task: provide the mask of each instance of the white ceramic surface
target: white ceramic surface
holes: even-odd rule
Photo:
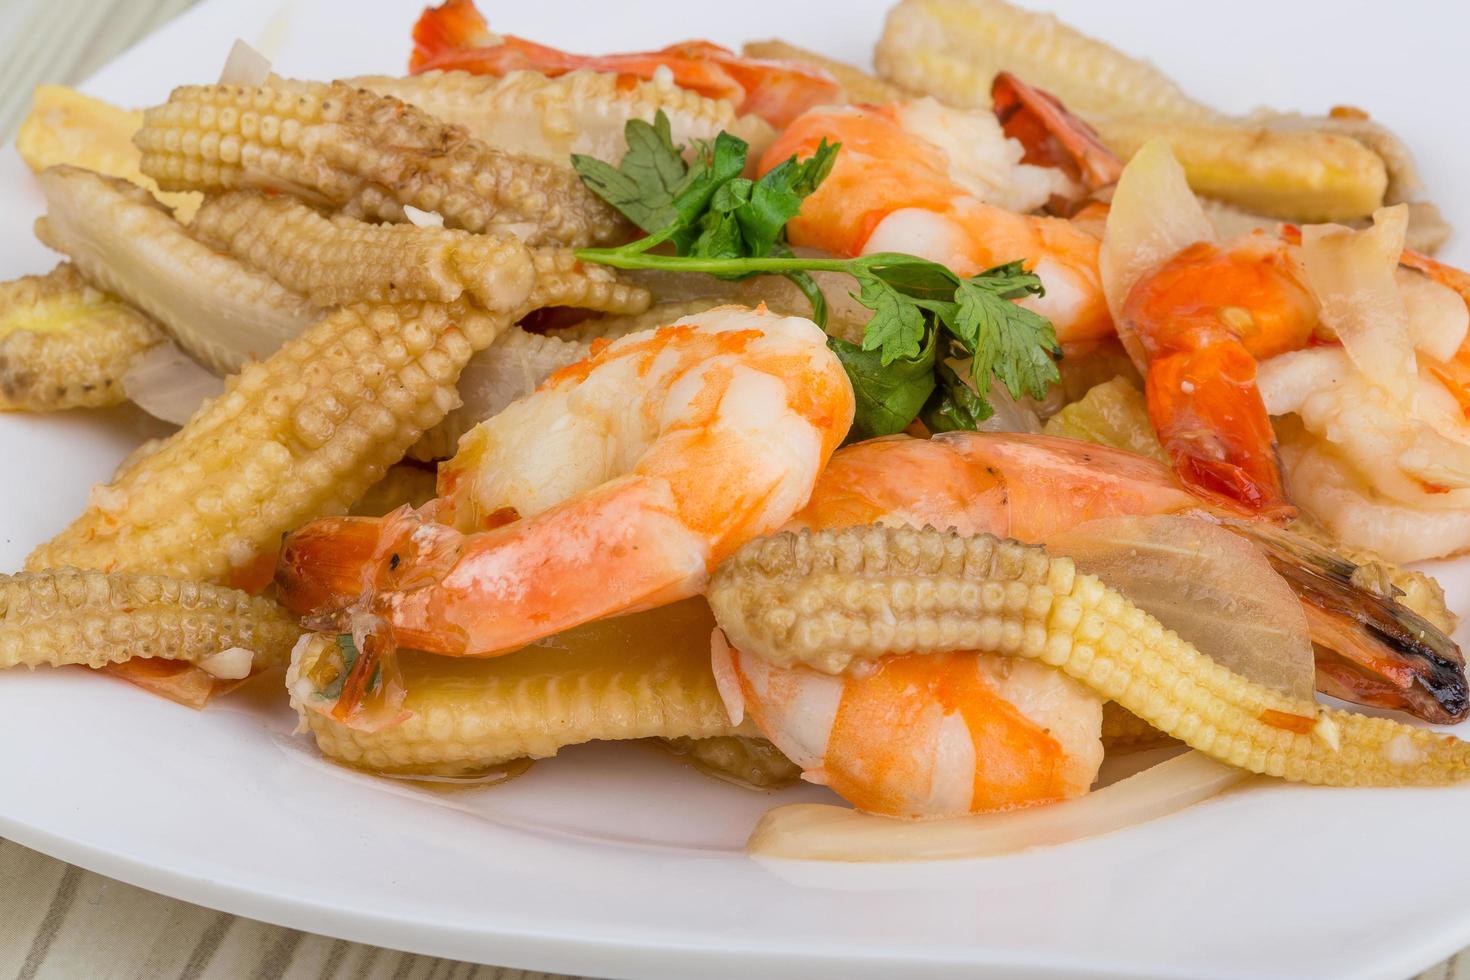
[[[63,859],[171,895],[305,930],[468,960],[613,977],[1243,976],[1403,977],[1470,943],[1469,857],[1460,830],[1470,817],[1470,788],[1422,791],[1334,791],[1256,782],[1175,816],[1092,841],[983,862],[887,867],[763,866],[744,857],[740,844],[760,812],[778,801],[824,798],[814,787],[763,797],[710,781],[642,745],[576,748],[502,787],[437,795],[325,766],[289,731],[293,720],[269,688],[196,714],[117,683],[67,670],[0,675],[0,834]],[[1071,22],[1157,62],[1199,96],[1234,111],[1260,104],[1320,111],[1339,101],[1366,107],[1410,140],[1449,219],[1470,224],[1470,181],[1453,182],[1470,156],[1470,132],[1458,122],[1457,101],[1470,76],[1462,50],[1466,17],[1446,4],[1399,2],[1386,22],[1380,4],[1239,2],[1216,6],[1052,0]],[[272,4],[212,0],[101,71],[87,90],[126,104],[159,102],[174,84],[213,79],[236,35],[268,52],[284,75],[327,77],[402,67],[416,0]],[[880,30],[884,0],[601,3],[543,0],[521,5],[485,3],[496,27],[580,50],[619,50],[701,35],[729,43],[773,34],[860,61]],[[132,412],[47,418],[0,416],[0,569],[18,568],[28,550],[67,522],[125,452],[154,428]],[[26,232],[40,199],[12,148],[0,152],[0,278],[48,269],[52,259]],[[1470,563],[1448,569],[1446,585],[1464,608]],[[1470,250],[1459,244],[1446,254],[1465,262]]]

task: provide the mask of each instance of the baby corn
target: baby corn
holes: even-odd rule
[[[1157,747],[1175,741],[1141,719],[1111,701],[1103,705],[1101,736],[1105,747],[1108,751],[1119,750],[1127,751]]]
[[[106,407],[126,401],[121,380],[138,354],[166,338],[153,322],[125,304],[89,286],[72,265],[63,263],[46,276],[30,276],[0,285],[0,409],[48,411],[78,407]]]
[[[611,242],[627,236],[627,226],[613,210],[583,186],[571,169],[495,149],[401,101],[344,84],[281,81],[265,86],[186,86],[175,90],[166,104],[147,111],[135,141],[142,151],[141,170],[167,189],[214,191],[256,187],[290,192],[365,218],[403,220],[405,205],[441,214],[447,226],[473,231],[515,234],[530,243],[580,246]]]
[[[36,233],[46,245],[69,256],[87,279],[152,317],[186,352],[218,374],[232,373],[253,358],[266,356],[322,315],[309,301],[198,241],[141,187],[72,167],[52,167],[39,177],[49,211],[37,224]]]
[[[1331,123],[1291,130],[1259,120],[1234,120],[1188,98],[1176,85],[1151,66],[1065,26],[1049,15],[1023,10],[1001,0],[905,0],[892,10],[874,58],[882,76],[897,84],[959,106],[989,108],[995,73],[1004,69],[1055,95],[1092,125],[1108,148],[1125,159],[1152,137],[1167,136],[1195,191],[1254,212],[1295,221],[1343,221],[1365,217],[1384,202],[1389,178],[1384,159],[1367,144],[1335,130]]]
[[[84,515],[27,559],[30,570],[70,565],[108,570],[147,570],[227,583],[253,583],[268,576],[282,534],[318,516],[345,512],[426,430],[438,423],[456,402],[455,386],[460,372],[475,350],[486,347],[513,318],[427,303],[420,306],[351,306],[331,313],[264,362],[249,365],[160,449],[140,460],[109,485],[97,488]]]
[[[535,308],[554,307],[568,307],[615,315],[631,315],[644,313],[652,302],[649,290],[623,281],[608,267],[582,263],[570,249],[544,248],[532,252],[537,276],[531,302]]]
[[[1218,115],[1207,107],[1189,98],[1177,85],[1148,63],[1128,56],[1065,25],[1051,15],[1022,9],[1002,0],[905,0],[890,10],[883,34],[875,50],[875,64],[883,78],[913,92],[926,93],[957,106],[990,107],[990,86],[997,72],[1006,70],[1061,99],[1068,108],[1092,121],[1096,117],[1123,114],[1142,116],[1162,122],[1199,121]]]
[[[144,114],[139,110],[126,110],[61,85],[41,85],[34,90],[31,111],[16,134],[17,151],[33,172],[38,173],[51,166],[69,165],[124,179],[147,189],[181,221],[187,222],[199,204],[199,193],[164,193],[139,169],[140,153],[131,139],[142,124]]]
[[[251,669],[284,664],[301,632],[294,619],[273,601],[215,585],[148,574],[112,574],[70,567],[0,576],[0,667],[79,664],[95,668],[136,658],[155,658],[191,662],[217,677],[236,679],[249,675]]]
[[[549,757],[565,746],[589,741],[665,737],[705,738],[735,734],[709,667],[708,637],[714,621],[702,599],[694,599],[642,613],[588,624],[512,654],[485,660],[400,652],[399,664],[407,693],[402,706],[410,717],[396,725],[371,732],[350,728],[313,709],[322,686],[336,638],[315,635],[296,652],[287,680],[288,689],[324,756],[349,765],[385,773],[464,776],[516,759]]]
[[[1325,708],[1257,684],[1220,666],[1094,577],[1078,573],[1070,559],[1049,557],[1044,549],[988,536],[876,526],[815,533],[783,533],[749,543],[715,571],[708,600],[733,645],[779,664],[801,664],[830,672],[887,655],[975,649],[1038,660],[1057,668],[1158,729],[1229,765],[1294,781],[1333,785],[1438,785],[1470,779],[1470,743],[1394,721]]]
[[[529,155],[568,168],[571,154],[584,154],[615,163],[626,149],[624,129],[630,118],[652,122],[657,112],[665,112],[676,146],[698,139],[711,140],[724,130],[750,142],[752,158],[757,158],[775,136],[769,124],[755,116],[739,116],[728,101],[710,99],[674,85],[640,80],[610,72],[575,71],[553,78],[531,71],[517,71],[501,77],[458,71],[431,71],[407,77],[368,76],[350,80],[350,84],[402,100],[447,123],[464,127],[471,136],[508,152]]]
[[[486,310],[505,311],[523,306],[536,279],[529,250],[518,239],[408,224],[372,224],[341,215],[329,218],[293,197],[238,190],[206,199],[189,230],[203,242],[229,254],[324,308],[357,302],[454,301],[467,292]]]

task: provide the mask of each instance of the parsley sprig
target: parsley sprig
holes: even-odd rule
[[[899,432],[918,416],[934,431],[974,427],[994,412],[986,396],[996,380],[1014,396],[1041,398],[1058,375],[1055,358],[1060,353],[1050,321],[1013,301],[1045,294],[1039,278],[1014,261],[964,279],[940,264],[902,253],[880,253],[848,259],[795,257],[786,239],[786,226],[831,170],[840,147],[823,142],[812,156],[800,162],[793,156],[754,181],[742,176],[750,147],[741,139],[723,131],[713,140],[695,141],[689,154],[673,142],[667,117],[660,111],[652,123],[631,119],[624,128],[628,149],[617,167],[589,156],[573,155],[572,163],[586,185],[648,235],[620,247],[579,249],[579,259],[619,268],[701,272],[732,281],[769,273],[792,279],[811,303],[815,322],[826,325],[826,300],[810,272],[846,272],[858,282],[857,301],[873,311],[859,346],[835,337],[828,339],[853,383],[858,409],[853,434],[862,437]],[[969,358],[971,386],[948,361]]]

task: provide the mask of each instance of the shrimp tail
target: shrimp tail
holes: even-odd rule
[[[1400,590],[1375,584],[1356,565],[1299,534],[1262,522],[1246,522],[1220,517],[1221,524],[1254,542],[1302,599],[1316,648],[1317,688],[1324,693],[1370,706],[1405,711],[1434,724],[1457,723],[1470,714],[1470,688],[1466,679],[1464,658],[1457,644],[1434,625],[1396,600]]]
[[[1091,191],[1116,184],[1122,173],[1123,163],[1101,140],[1091,126],[1065,108],[1061,101],[1051,94],[1028,85],[1010,72],[1002,71],[995,76],[991,91],[994,111],[1006,135],[1020,142],[1025,151],[1024,162],[1042,166],[1059,167]]]
[[[1184,484],[1213,499],[1267,518],[1285,520],[1296,515],[1285,496],[1270,418],[1256,383],[1256,359],[1236,341],[1225,340],[1160,357],[1149,364],[1146,385],[1150,419]]]

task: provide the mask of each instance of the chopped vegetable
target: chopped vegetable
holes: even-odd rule
[[[258,188],[289,192],[317,203],[339,206],[358,217],[402,221],[404,205],[441,215],[447,226],[478,232],[513,234],[530,244],[577,245],[615,241],[625,234],[623,222],[561,166],[498,150],[401,102],[341,83],[303,83],[276,79],[268,86],[184,86],[174,90],[167,104],[148,110],[134,141],[143,150],[141,169],[166,189],[211,191]]]
[[[40,85],[34,91],[31,111],[17,133],[16,142],[17,150],[33,172],[38,174],[51,166],[68,165],[94,171],[105,176],[121,178],[147,189],[182,222],[189,221],[201,199],[198,193],[169,193],[160,191],[152,179],[143,175],[139,167],[141,155],[131,139],[143,122],[143,112],[135,110],[125,110],[61,85]]]
[[[662,740],[665,747],[675,754],[688,758],[695,767],[706,774],[748,788],[763,790],[777,789],[794,783],[800,778],[800,769],[766,739],[740,735],[729,735],[704,738],[682,737]]]
[[[407,717],[398,724],[372,732],[347,726],[330,717],[332,698],[322,694],[344,671],[334,638],[316,635],[296,651],[287,681],[292,700],[327,758],[378,772],[462,777],[514,759],[552,757],[564,746],[590,741],[656,737],[703,738],[736,734],[717,691],[709,663],[709,634],[714,622],[703,599],[693,599],[645,612],[599,621],[564,632],[518,652],[487,660],[442,657],[404,652],[398,657],[406,694],[401,706]]]
[[[125,402],[124,374],[147,349],[164,341],[164,335],[149,318],[89,285],[72,264],[63,263],[45,276],[29,276],[0,285],[0,409],[51,411],[79,407],[104,407]]]
[[[215,677],[228,680],[244,678],[254,669],[285,664],[301,631],[294,618],[273,601],[216,585],[149,574],[112,573],[66,567],[0,576],[0,667],[80,664],[95,668],[138,658],[189,661]]]
[[[258,584],[268,580],[282,535],[317,516],[344,511],[455,404],[457,375],[474,352],[488,345],[511,321],[464,309],[427,304],[419,307],[345,307],[327,316],[264,362],[250,365],[164,446],[94,493],[85,514],[28,558],[29,570],[69,565],[115,571],[153,571],[223,583]]]
[[[322,315],[308,300],[199,242],[144,190],[122,181],[70,167],[54,167],[41,174],[40,183],[47,202],[47,215],[37,223],[37,235],[49,246],[68,255],[88,280],[152,317],[185,351],[218,374],[234,373],[250,360],[267,356]]]
[[[184,425],[207,400],[217,397],[224,392],[224,381],[191,358],[172,342],[163,342],[152,347],[135,358],[122,378],[122,388],[128,399],[154,417],[179,426]]]

